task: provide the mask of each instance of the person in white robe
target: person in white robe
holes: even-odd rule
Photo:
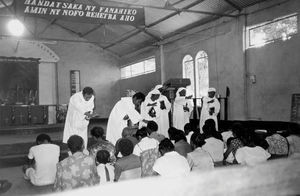
[[[90,87],[85,87],[82,91],[78,92],[71,96],[68,106],[68,110],[67,112],[66,119],[64,127],[63,139],[63,143],[67,143],[69,137],[73,135],[77,135],[83,138],[85,147],[86,150],[87,146],[88,140],[88,135],[87,131],[89,122],[89,119],[95,115],[94,112],[94,92],[92,88]]]
[[[200,120],[199,124],[200,132],[203,133],[202,127],[207,119],[213,119],[215,122],[217,132],[218,130],[218,124],[217,115],[219,114],[220,110],[220,104],[218,100],[215,96],[216,92],[216,89],[214,88],[209,88],[208,90],[208,94],[207,98],[206,96],[202,98],[202,106]]]
[[[175,99],[174,103],[173,118],[173,127],[183,131],[184,129],[185,124],[189,123],[191,113],[193,109],[193,107],[192,96],[187,94],[187,89],[182,87],[177,90]]]
[[[163,86],[161,85],[156,85],[154,89],[155,89],[159,90],[160,94],[159,98],[159,102],[162,104],[163,102],[164,107],[160,107],[163,108],[160,112],[160,115],[159,120],[160,126],[158,132],[160,134],[165,135],[163,136],[168,137],[168,130],[170,126],[169,125],[169,113],[171,109],[171,104],[166,96],[162,94],[163,88]]]
[[[161,94],[158,87],[155,87],[154,89],[150,91],[146,97],[145,102],[142,104],[141,109],[141,113],[144,119],[148,121],[155,121],[158,126],[157,134],[158,133],[163,135],[168,138],[169,121],[168,112],[170,111],[171,105],[167,98]],[[143,126],[146,126],[146,124],[143,124],[139,127]]]
[[[124,128],[138,123],[143,121],[143,119],[140,113],[139,112],[141,103],[145,100],[145,97],[143,93],[138,92],[132,97],[122,97],[121,100],[116,103],[111,112],[109,116],[108,121],[106,135],[106,139],[111,142],[111,143],[116,144],[117,140],[121,138],[122,136],[122,132]]]

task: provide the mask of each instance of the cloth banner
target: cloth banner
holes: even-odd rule
[[[41,17],[55,19],[65,20],[77,22],[90,23],[107,23],[124,24],[136,26],[145,25],[145,21],[144,8],[124,7],[103,6],[99,5],[91,5],[80,3],[72,3],[64,1],[50,0],[15,0],[15,5],[17,15],[23,15],[35,17]]]

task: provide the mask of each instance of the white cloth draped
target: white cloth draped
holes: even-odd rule
[[[171,108],[171,104],[168,100],[166,96],[162,95],[158,89],[159,89],[161,85],[157,85],[154,89],[149,92],[141,106],[141,113],[144,119],[150,121],[154,121],[157,123],[158,127],[158,133],[163,135],[168,138],[169,120],[169,116],[168,114]],[[153,101],[151,99],[151,95],[154,94],[159,94],[159,98],[157,100]],[[150,117],[149,112],[152,108],[154,109],[156,114],[155,117]],[[162,110],[161,107],[161,102],[163,101],[166,108]],[[156,102],[156,106],[148,106],[148,104],[152,104]],[[142,126],[146,126],[144,123]]]
[[[217,98],[213,97],[214,98],[204,97],[203,98],[203,103],[201,111],[200,121],[199,124],[200,132],[203,133],[203,132],[202,128],[204,124],[207,119],[212,119],[215,121],[216,127],[217,132],[218,130],[218,125],[217,116],[220,111],[220,104]],[[214,112],[211,116],[209,113],[210,108],[214,108]],[[212,103],[207,103],[210,102],[213,101]]]
[[[107,127],[106,135],[106,139],[112,143],[115,144],[117,140],[121,138],[122,137],[121,135],[124,128],[127,127],[127,120],[122,119],[127,115],[133,124],[137,123],[143,119],[139,112],[135,110],[135,105],[133,104],[132,97],[122,97],[121,100],[116,103],[111,112],[109,116]]]
[[[180,96],[179,93],[183,90],[187,90],[184,88],[179,88],[176,93],[176,95],[174,103],[173,118],[173,126],[178,129],[183,131],[186,123],[189,123],[189,119],[192,111],[193,109],[193,103],[191,99],[186,99],[187,96]],[[185,111],[183,108],[184,106],[188,107],[189,111]]]
[[[83,114],[90,111],[92,114],[94,107],[94,96],[93,96],[87,101],[84,99],[82,91],[80,91],[71,96],[68,107],[68,109],[65,123],[63,137],[63,142],[66,144],[70,136],[74,135],[78,135],[82,137],[84,141],[85,148],[87,147],[88,137],[87,130],[89,122],[89,121],[85,119],[86,115]]]

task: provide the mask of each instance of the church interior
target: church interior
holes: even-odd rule
[[[102,194],[111,195],[123,194],[128,195],[230,195],[300,195],[300,55],[296,52],[300,50],[299,21],[300,1],[294,0],[0,0],[0,195],[41,195],[45,194],[62,195]],[[96,141],[90,130],[96,127],[102,127],[108,137],[109,122],[116,104],[124,98],[131,98],[137,92],[142,92],[146,103],[157,84],[162,86],[161,96],[165,96],[170,104],[166,122],[170,128],[176,125],[176,90],[183,88],[190,93],[190,106],[187,122],[197,130],[202,130],[201,120],[204,114],[203,110],[205,97],[212,91],[219,104],[219,110],[215,121],[217,132],[222,133],[225,153],[230,144],[224,140],[225,133],[232,131],[237,123],[254,131],[258,137],[263,138],[279,135],[287,145],[287,153],[270,153],[270,142],[266,151],[271,154],[267,161],[256,165],[228,164],[225,159],[219,163],[214,162],[214,169],[207,171],[191,171],[188,175],[169,178],[155,176],[105,184],[97,185],[64,192],[53,192],[53,183],[45,186],[36,186],[24,178],[22,167],[27,161],[29,149],[36,144],[36,137],[41,134],[49,134],[53,143],[60,147],[59,162],[70,156],[69,143],[62,141],[72,97],[87,87],[93,88],[93,115],[87,119],[87,147],[92,146]],[[7,190],[2,191],[6,182],[10,182]],[[148,122],[154,118],[149,111]],[[171,140],[170,132],[164,135]]]

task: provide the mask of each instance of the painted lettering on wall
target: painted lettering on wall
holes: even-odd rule
[[[100,23],[116,23],[132,25],[136,26],[145,24],[144,10],[143,8],[123,7],[102,6],[90,5],[79,3],[73,3],[61,1],[53,0],[16,0],[16,6],[17,14],[22,15],[27,15],[37,17],[46,17],[55,18],[63,20],[69,20],[81,22]]]

